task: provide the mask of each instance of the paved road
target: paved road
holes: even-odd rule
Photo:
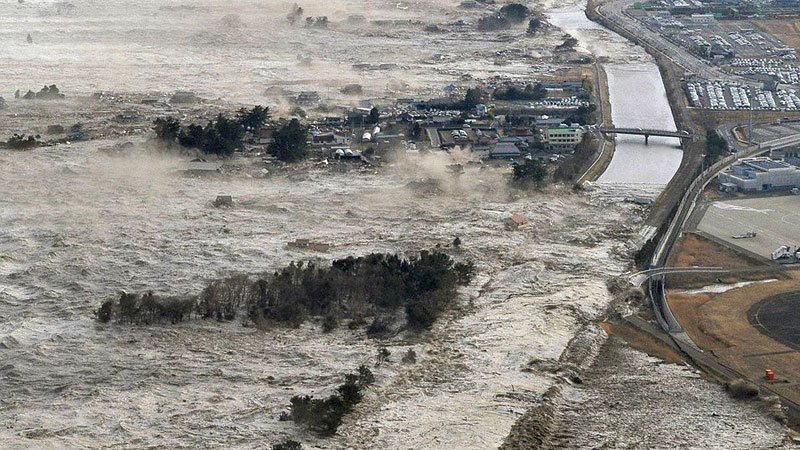
[[[731,270],[719,267],[704,267],[694,266],[692,267],[666,267],[650,269],[633,274],[629,278],[630,283],[635,286],[639,287],[651,278],[663,277],[663,275],[671,274],[694,273],[727,273]]]
[[[702,59],[692,54],[681,46],[671,42],[661,35],[647,28],[639,21],[624,12],[638,0],[621,0],[604,4],[597,8],[597,13],[628,32],[628,33],[645,42],[678,65],[682,67],[687,71],[703,78],[717,80],[722,80],[734,83],[742,83],[753,84],[754,82],[737,76],[726,73]]]

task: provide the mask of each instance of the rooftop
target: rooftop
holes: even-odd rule
[[[764,157],[761,158],[744,159],[740,161],[743,164],[751,167],[758,170],[762,171],[767,172],[771,170],[792,168],[792,166],[782,161],[777,161]]]

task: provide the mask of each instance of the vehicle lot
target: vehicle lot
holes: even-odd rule
[[[721,81],[703,80],[685,82],[685,87],[690,106],[694,107],[721,110],[745,110],[749,109],[762,110],[800,110],[800,98],[794,89],[779,89],[774,92],[745,85]]]
[[[772,251],[784,244],[793,247],[800,245],[800,196],[783,196],[779,197],[753,198],[717,201],[709,205],[696,229],[719,239],[768,259]],[[733,237],[750,231],[756,231],[757,237],[744,239],[734,239]]]
[[[764,142],[795,134],[800,134],[800,122],[792,122],[784,121],[783,123],[777,124],[771,124],[767,126],[758,126],[753,128],[753,142]]]

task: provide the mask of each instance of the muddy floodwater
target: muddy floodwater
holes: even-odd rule
[[[628,448],[647,447],[748,448],[781,447],[785,429],[757,404],[732,401],[720,386],[706,381],[688,366],[664,363],[626,346],[595,326],[613,302],[606,283],[629,271],[646,211],[605,193],[640,182],[647,169],[646,188],[656,191],[668,180],[680,155],[655,138],[650,146],[620,140],[612,167],[641,156],[637,169],[618,174],[587,195],[557,186],[525,195],[508,189],[509,166],[467,165],[471,155],[453,151],[416,154],[374,167],[311,162],[286,171],[256,155],[231,159],[223,175],[196,179],[178,174],[190,158],[162,153],[149,144],[149,118],[124,137],[42,147],[24,152],[0,150],[0,418],[0,448],[263,448],[289,437],[310,448],[481,449],[498,447],[524,415],[547,400],[561,405],[551,418],[552,448]],[[458,1],[335,1],[304,4],[307,15],[331,17],[330,30],[291,26],[285,18],[290,2],[50,1],[27,0],[0,4],[0,90],[10,106],[0,113],[0,129],[39,133],[50,125],[86,122],[110,126],[120,104],[84,101],[100,89],[160,97],[180,88],[239,106],[263,103],[285,111],[287,93],[314,89],[330,104],[355,104],[361,97],[393,100],[401,96],[436,96],[451,82],[463,86],[498,75],[527,80],[555,72],[559,65],[535,59],[559,43],[560,32],[534,38],[525,35],[524,23],[507,35],[479,33],[453,23],[475,21],[485,10],[457,8]],[[474,261],[478,274],[461,292],[457,307],[440,318],[431,330],[376,340],[346,326],[324,335],[318,319],[296,328],[254,329],[236,321],[225,323],[195,319],[179,324],[136,326],[97,323],[94,313],[100,303],[124,291],[170,295],[195,294],[211,280],[237,273],[253,275],[273,271],[293,261],[319,261],[378,252],[410,254],[437,245],[457,259]],[[669,125],[657,71],[642,51],[582,18],[582,6],[559,4],[550,21],[577,35],[587,50],[605,53],[617,126]],[[327,396],[361,363],[371,367],[377,380],[332,438],[322,438],[279,418],[293,395]],[[62,102],[12,100],[13,92],[57,83],[69,98]],[[329,252],[319,253],[286,245],[300,238],[331,245]],[[503,222],[516,212],[531,220],[527,228],[509,232]],[[617,98],[631,88],[649,91],[641,106]],[[344,83],[362,83],[363,96],[348,97],[339,91]],[[220,209],[211,204],[218,195],[231,195],[234,206]],[[567,363],[583,367],[582,383],[563,370]],[[380,70],[358,71],[352,64],[389,64]],[[413,348],[418,362],[401,364],[401,355]],[[391,351],[388,360],[378,365],[376,355],[381,346]],[[455,177],[447,166],[465,163],[466,173]],[[424,25],[440,25],[444,31],[424,35]]]
[[[445,161],[434,159],[405,163],[381,173],[339,173],[319,169],[270,178],[193,179],[176,176],[180,161],[143,152],[121,159],[98,152],[108,141],[41,149],[26,155],[2,154],[0,240],[2,393],[0,446],[116,445],[159,446],[227,444],[256,445],[267,436],[303,435],[294,425],[276,420],[295,393],[322,393],[360,363],[372,364],[378,345],[387,345],[396,357],[376,370],[379,383],[352,424],[345,424],[340,434],[365,449],[375,442],[421,448],[428,442],[440,442],[443,448],[484,448],[498,445],[521,411],[553,382],[552,376],[519,370],[533,359],[556,359],[581,322],[602,312],[608,299],[603,279],[623,270],[626,262],[618,256],[626,237],[637,231],[630,206],[607,205],[564,193],[511,200],[499,172],[474,170],[455,181],[446,176]],[[92,313],[101,301],[121,291],[151,290],[169,295],[197,291],[211,278],[237,272],[258,273],[275,269],[295,259],[335,258],[372,252],[411,252],[439,244],[448,245],[458,235],[464,244],[454,255],[476,261],[480,276],[464,294],[462,307],[424,336],[408,335],[380,344],[346,329],[324,336],[316,323],[294,330],[256,331],[239,325],[197,321],[175,326],[134,327],[96,324]],[[421,175],[442,177],[445,195],[420,197],[405,187]],[[330,254],[314,254],[288,248],[286,244],[301,237],[334,245]],[[534,226],[523,232],[504,231],[503,220],[515,211],[530,217]],[[215,209],[210,203],[220,193],[232,195],[236,203],[232,209]],[[401,366],[398,358],[406,348],[415,348],[420,356],[417,365]]]
[[[244,174],[212,180],[177,177],[180,161],[149,152],[139,141],[129,157],[109,157],[98,151],[110,142],[57,146],[25,154],[3,153],[0,192],[0,309],[0,391],[1,446],[5,448],[118,446],[147,447],[212,446],[259,447],[266,441],[289,436],[314,445],[365,448],[491,448],[499,445],[520,415],[561,378],[551,370],[576,332],[604,312],[610,299],[604,282],[626,269],[630,241],[642,224],[634,206],[559,191],[515,199],[505,188],[503,170],[472,170],[454,180],[445,168],[451,157],[416,158],[376,171],[344,173],[319,168],[265,178]],[[183,324],[140,327],[96,324],[92,314],[101,301],[121,291],[153,290],[167,295],[198,291],[208,280],[236,272],[255,273],[273,270],[293,260],[323,259],[376,252],[412,252],[438,244],[447,246],[456,235],[462,240],[461,248],[448,251],[477,263],[479,276],[463,293],[462,305],[422,335],[404,334],[383,342],[368,340],[362,331],[341,330],[322,335],[319,323],[310,322],[296,330],[256,330],[233,323],[191,321]],[[346,373],[361,364],[374,365],[377,347],[386,345],[394,356],[374,369],[378,382],[329,443],[277,418],[295,394],[325,395]],[[781,428],[747,407],[737,416],[743,421],[758,420],[764,425],[758,440],[778,440]],[[441,179],[443,195],[421,196],[406,187],[421,176]],[[701,381],[696,386],[716,409],[732,408],[721,388]],[[334,245],[330,254],[307,253],[285,245],[301,237]],[[515,211],[531,218],[532,227],[518,232],[505,231],[502,221]],[[215,209],[210,203],[220,192],[234,196],[234,208]],[[400,364],[399,356],[410,347],[419,354],[417,364]],[[694,410],[688,403],[675,417],[692,417]],[[654,364],[651,359],[636,357],[642,368]],[[666,377],[691,375],[683,368]]]

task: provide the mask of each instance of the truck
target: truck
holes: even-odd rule
[[[790,246],[784,245],[772,252],[771,257],[772,260],[777,260],[792,257],[793,255]]]
[[[741,234],[732,236],[733,239],[747,239],[756,237],[757,233],[754,231],[750,231]]]

